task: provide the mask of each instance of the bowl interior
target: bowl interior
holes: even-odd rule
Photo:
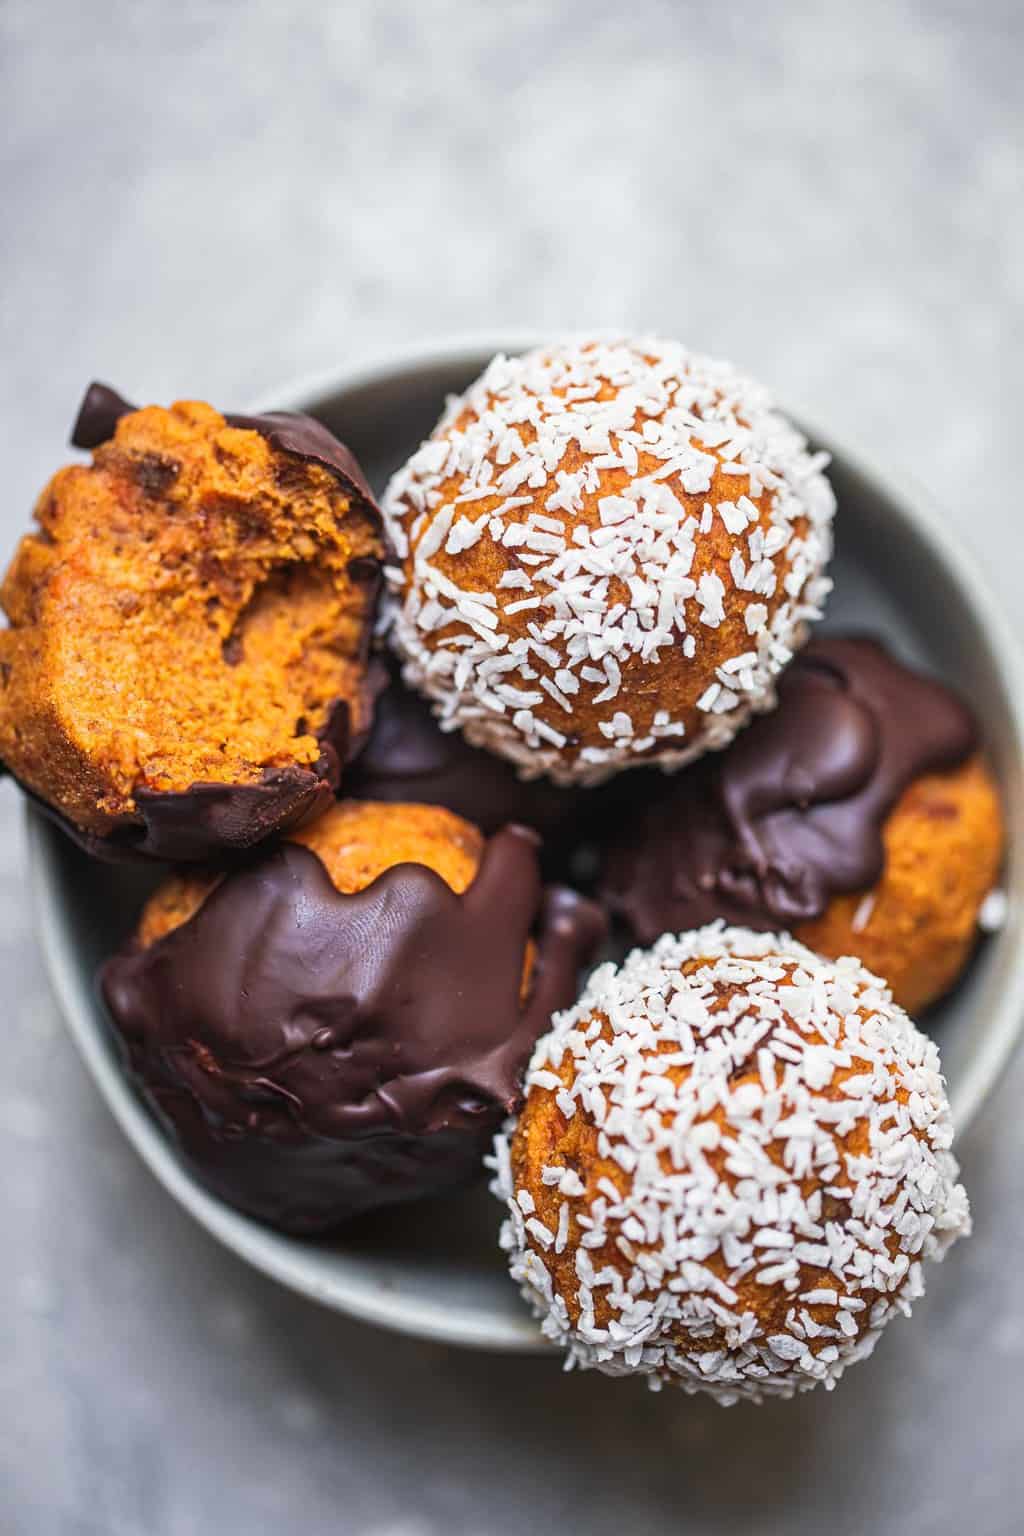
[[[97,965],[125,936],[154,878],[91,862],[35,811],[29,811],[30,851],[42,943],[62,1008],[85,1059],[119,1122],[157,1177],[210,1231],[255,1265],[312,1298],[393,1328],[472,1346],[525,1350],[544,1347],[506,1275],[496,1242],[500,1211],[482,1186],[462,1197],[384,1214],[329,1242],[299,1242],[269,1231],[221,1204],[192,1180],[122,1075],[93,980]],[[815,444],[831,449],[840,514],[827,628],[867,628],[881,633],[899,655],[946,678],[966,694],[981,718],[1010,819],[1009,920],[1001,932],[985,942],[958,990],[924,1022],[940,1041],[958,1126],[961,1130],[1001,1072],[1024,1015],[1024,980],[1019,959],[1022,947],[1021,709],[1014,648],[956,550],[947,546],[939,514],[928,509],[922,492],[886,488],[815,432]],[[351,445],[377,490],[433,426],[447,393],[460,390],[482,369],[495,347],[475,347],[394,364],[275,402],[313,411]]]

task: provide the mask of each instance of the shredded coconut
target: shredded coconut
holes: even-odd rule
[[[433,435],[392,479],[383,501],[388,534],[402,565],[389,566],[386,624],[410,685],[428,696],[443,726],[514,761],[526,775],[546,774],[558,782],[596,783],[652,755],[670,769],[727,743],[751,713],[774,704],[773,680],[803,640],[827,593],[834,497],[823,472],[826,460],[773,408],[762,390],[726,364],[698,356],[674,343],[647,339],[565,344],[513,358],[498,356],[463,396],[452,399]],[[633,688],[646,712],[654,695],[637,687],[642,672],[675,648],[691,660],[697,653],[696,635],[720,629],[734,612],[744,621],[744,663],[723,686],[703,688],[695,732],[658,697],[657,718],[641,718],[623,729],[620,699]],[[514,711],[502,707],[488,681],[487,666],[499,655],[523,681],[544,688],[537,701]],[[702,569],[701,547],[724,534],[735,545],[730,563]],[[682,497],[709,497],[718,472],[727,475],[728,492],[691,513]],[[596,711],[596,730],[586,744],[575,743],[574,721]],[[484,590],[495,553],[506,567],[492,592]]]
[[[588,1178],[586,1164],[563,1170],[555,1137],[544,1170],[545,1222],[525,1220],[510,1148],[512,1123],[496,1138],[494,1189],[510,1211],[501,1237],[512,1271],[548,1335],[567,1351],[567,1363],[708,1392],[724,1404],[835,1384],[846,1367],[871,1353],[886,1322],[922,1293],[922,1260],[940,1259],[953,1241],[970,1230],[969,1206],[951,1150],[952,1124],[936,1045],[917,1030],[883,984],[852,957],[830,964],[789,937],[727,928],[720,922],[597,968],[576,1007],[557,1015],[536,1048],[526,1082],[531,1107],[576,1114],[590,1124],[599,1156],[624,1171],[620,1180]],[[567,1273],[564,1251],[575,1259],[572,1293],[560,1292]]]
[[[858,903],[851,920],[851,928],[854,933],[859,934],[867,927],[871,919],[877,899],[875,891],[868,891]]]

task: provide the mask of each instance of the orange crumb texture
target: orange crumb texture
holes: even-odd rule
[[[1003,820],[995,778],[977,755],[953,772],[923,776],[909,786],[888,818],[884,830],[885,858],[883,877],[871,892],[834,897],[821,918],[796,926],[795,937],[829,959],[852,954],[888,983],[897,1002],[913,1016],[943,995],[955,983],[969,957],[977,936],[977,915],[982,901],[998,880],[1004,842]]]
[[[372,593],[347,575],[351,559],[383,554],[376,515],[350,499],[327,469],[273,449],[258,432],[229,427],[216,409],[198,402],[181,402],[168,409],[150,406],[122,418],[111,441],[96,449],[92,464],[64,467],[51,479],[34,509],[39,531],[24,537],[0,590],[10,627],[0,634],[0,756],[20,779],[82,827],[103,834],[114,817],[132,810],[135,790],[180,791],[197,782],[256,783],[266,768],[316,764],[319,732],[338,698],[350,701],[360,729],[365,643]]]

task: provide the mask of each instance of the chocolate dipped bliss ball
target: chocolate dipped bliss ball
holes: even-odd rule
[[[252,866],[225,876],[178,875],[153,895],[133,943],[102,969],[101,987],[134,1076],[201,1179],[222,1198],[262,1220],[297,1234],[329,1230],[369,1210],[443,1192],[473,1179],[494,1128],[518,1099],[522,1070],[538,1035],[576,994],[578,974],[604,932],[599,911],[565,889],[542,889],[534,834],[508,826],[488,842],[469,824],[438,807],[345,803]]]
[[[87,852],[109,859],[199,861],[236,855],[327,808],[346,762],[371,724],[373,686],[367,656],[383,551],[381,516],[355,458],[317,420],[298,415],[227,416],[199,401],[136,409],[105,386],[92,385],[72,433],[74,445],[92,451],[92,463],[66,466],[52,478],[35,507],[39,530],[23,539],[0,590],[9,626],[0,632],[0,759],[23,786]]]
[[[887,1322],[922,1293],[924,1260],[937,1259],[970,1227],[968,1204],[951,1150],[952,1124],[936,1046],[915,1028],[882,984],[852,959],[829,963],[787,937],[725,928],[719,923],[633,952],[621,967],[599,966],[576,1006],[557,1017],[532,1056],[524,1108],[512,1132],[496,1139],[497,1191],[508,1204],[504,1240],[514,1278],[570,1364],[708,1393],[724,1404],[834,1386],[846,1367],[870,1354]]]
[[[771,707],[774,679],[804,639],[826,593],[834,501],[820,457],[772,407],[762,390],[728,366],[693,354],[677,344],[645,339],[574,343],[545,347],[516,358],[498,357],[463,396],[453,399],[431,437],[393,479],[384,501],[387,532],[397,558],[388,573],[392,594],[391,635],[408,682],[426,696],[443,726],[512,761],[527,777],[545,775],[558,784],[592,784],[648,761],[674,768],[728,741],[752,711]]]
[[[753,722],[729,748],[668,781],[653,784],[621,815],[606,846],[600,896],[638,942],[650,943],[663,932],[692,928],[719,916],[760,930],[789,929],[806,945],[830,957],[853,953],[888,982],[898,1003],[915,1014],[952,987],[974,948],[984,903],[998,879],[1005,835],[997,787],[979,752],[978,728],[967,705],[944,684],[908,669],[870,637],[829,637],[814,638],[782,677],[778,710]]]

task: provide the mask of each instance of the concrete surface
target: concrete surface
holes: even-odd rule
[[[62,446],[83,383],[95,373],[147,399],[190,394],[243,403],[292,375],[415,337],[477,326],[649,325],[737,359],[834,432],[914,469],[939,495],[1019,628],[1022,536],[1019,507],[1024,217],[1020,193],[1022,13],[1015,4],[664,4],[282,3],[6,3],[0,6],[0,359],[6,471],[0,533],[5,558]],[[211,1531],[398,1536],[698,1532],[1008,1536],[1024,1527],[1024,1121],[1021,1059],[962,1151],[979,1230],[934,1278],[928,1300],[834,1396],[758,1410],[716,1408],[559,1374],[544,1362],[461,1355],[368,1331],[296,1300],[219,1250],[162,1195],[116,1132],[61,1029],[33,943],[18,807],[10,787],[0,790],[0,964],[6,1008],[0,1099],[0,1392],[0,1530],[26,1536],[190,1536]]]

